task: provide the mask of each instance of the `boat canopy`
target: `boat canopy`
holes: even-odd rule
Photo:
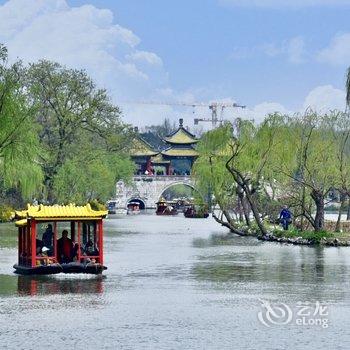
[[[14,265],[16,272],[22,274],[49,274],[62,272],[69,273],[102,273],[106,268],[103,264],[103,220],[107,215],[107,210],[93,210],[89,204],[82,206],[77,206],[72,204],[66,205],[32,205],[28,204],[27,209],[15,212],[16,224],[18,228],[18,263]],[[60,232],[62,236],[58,238]]]
[[[33,206],[28,203],[27,210],[17,211],[15,213],[16,218],[22,219],[16,222],[16,226],[25,226],[27,222],[25,221],[28,219],[33,219],[37,221],[48,221],[57,220],[61,221],[82,220],[99,220],[106,217],[108,211],[104,210],[100,211],[93,210],[89,204],[82,206],[77,206],[70,204],[65,206],[61,205],[46,206],[41,204],[37,206]]]

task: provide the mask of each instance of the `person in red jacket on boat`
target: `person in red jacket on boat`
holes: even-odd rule
[[[68,233],[67,229],[62,231],[62,236],[61,238],[57,240],[57,245],[58,261],[61,263],[67,263],[72,262],[73,254],[73,244],[72,240],[68,237]]]

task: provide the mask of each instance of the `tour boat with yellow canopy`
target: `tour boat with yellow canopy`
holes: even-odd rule
[[[54,274],[62,272],[65,273],[84,273],[99,274],[108,268],[103,265],[103,219],[107,216],[107,211],[103,210],[96,211],[91,208],[90,204],[83,206],[76,206],[72,204],[66,206],[56,205],[49,206],[43,205],[28,205],[27,210],[19,211],[15,211],[15,216],[18,220],[15,223],[18,228],[18,263],[14,265],[15,272],[19,274]]]
[[[166,215],[164,216],[171,215],[177,215],[178,213],[178,211],[173,206],[166,202],[164,198],[161,198],[156,204],[157,206],[156,211],[156,215]]]

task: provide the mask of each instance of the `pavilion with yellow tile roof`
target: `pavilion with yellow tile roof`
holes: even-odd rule
[[[183,120],[182,117],[179,121],[179,125],[178,129],[164,139],[167,144],[168,144],[168,148],[164,149],[161,153],[164,159],[170,161],[172,175],[190,175],[193,164],[195,160],[198,156],[198,153],[195,148],[196,144],[199,140],[183,126]]]
[[[189,175],[194,162],[198,155],[198,153],[195,148],[196,144],[199,140],[183,126],[183,119],[179,119],[179,128],[162,140],[163,147],[160,149],[153,146],[144,139],[142,134],[138,134],[133,143],[131,156],[136,165],[136,173],[140,175]]]

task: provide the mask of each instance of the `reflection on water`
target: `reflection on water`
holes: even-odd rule
[[[22,296],[31,295],[29,296],[42,295],[67,294],[84,294],[95,293],[100,294],[104,292],[104,287],[103,285],[105,276],[79,276],[79,278],[56,276],[33,276],[11,275],[0,275],[0,296],[9,296],[18,294]]]
[[[234,236],[210,219],[189,220],[182,217],[159,217],[152,215],[113,217],[105,222],[105,262],[108,267],[104,277],[80,275],[62,275],[35,277],[14,275],[12,266],[16,259],[16,250],[8,245],[9,235],[3,245],[0,237],[0,348],[21,349],[25,341],[27,349],[37,349],[37,340],[45,337],[47,345],[78,349],[122,348],[129,349],[276,349],[342,349],[346,341],[350,341],[347,324],[350,307],[350,248],[314,248],[258,241],[254,238]],[[257,320],[261,300],[281,301],[293,306],[297,301],[328,302],[333,326],[321,332],[317,328],[278,327],[267,329],[260,325]]]
[[[76,294],[99,293],[103,293],[103,276],[85,279],[64,279],[60,280],[55,277],[42,276],[38,277],[28,276],[18,276],[17,286],[17,290],[20,295],[31,295],[44,294],[42,295],[51,294]]]

